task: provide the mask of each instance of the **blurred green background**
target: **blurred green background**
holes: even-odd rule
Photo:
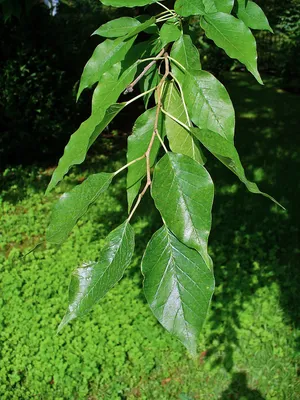
[[[68,0],[61,2],[54,17],[46,6],[29,1],[2,1],[0,48],[0,191],[0,398],[4,400],[52,399],[57,400],[127,400],[266,399],[300,399],[299,365],[300,359],[299,201],[300,141],[299,135],[300,117],[300,1],[257,1],[266,11],[275,33],[257,33],[260,68],[266,85],[261,86],[236,63],[204,39],[195,22],[194,34],[199,46],[204,67],[217,75],[227,88],[236,109],[237,119],[236,144],[249,177],[286,207],[286,213],[264,198],[248,193],[229,171],[208,155],[207,167],[215,182],[216,191],[210,249],[214,261],[217,286],[207,324],[199,340],[199,356],[197,360],[190,359],[184,348],[157,323],[144,299],[139,264],[145,245],[159,224],[159,219],[147,197],[134,223],[137,238],[135,258],[125,277],[85,318],[76,320],[57,335],[56,330],[67,306],[67,293],[70,273],[81,262],[96,259],[104,237],[126,217],[125,174],[121,177],[79,223],[66,243],[60,249],[43,244],[27,257],[21,257],[43,240],[50,210],[56,198],[93,172],[116,170],[125,160],[126,140],[138,111],[135,106],[121,114],[103,135],[83,166],[74,168],[59,188],[46,198],[44,192],[54,167],[70,135],[89,113],[90,93],[86,93],[76,105],[75,95],[82,68],[99,40],[89,35],[105,21],[129,12],[102,7],[97,0]]]

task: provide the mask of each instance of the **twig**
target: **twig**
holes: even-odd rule
[[[147,180],[144,188],[139,195],[137,200],[128,218],[128,222],[130,221],[138,207],[143,197],[152,183],[151,176],[151,163],[150,156],[154,141],[156,136],[162,141],[158,132],[159,115],[162,109],[161,96],[162,98],[162,89],[167,78],[170,73],[170,70],[168,58],[168,53],[164,53],[165,65],[165,72],[160,82],[157,87],[157,106],[155,120],[153,133],[147,149],[146,154],[145,152],[146,162]],[[166,152],[167,150],[164,144],[163,146]]]
[[[129,93],[132,93],[134,89],[133,88],[151,68],[157,61],[157,60],[161,58],[165,51],[164,47],[159,54],[146,66],[142,72],[131,84],[127,86],[126,90],[124,92],[125,95]]]
[[[146,154],[144,154],[144,155],[136,159],[135,159],[124,166],[122,167],[113,174],[115,176],[130,166],[134,164],[139,161],[143,160],[146,156]]]
[[[180,83],[176,77],[171,73],[170,74],[170,75],[174,80],[177,84],[179,88],[185,112],[187,118],[188,126],[191,127],[192,125],[189,116],[186,104],[182,87]]]

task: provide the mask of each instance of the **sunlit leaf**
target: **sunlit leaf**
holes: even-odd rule
[[[252,73],[259,83],[263,83],[257,69],[257,52],[255,39],[250,30],[244,23],[244,22],[226,13],[219,12],[217,13],[205,15],[201,20],[201,25],[205,32],[208,38],[212,39],[216,44],[219,47],[225,50],[229,57],[239,60],[241,63],[245,64],[246,68]]]
[[[189,157],[180,154],[168,153],[157,163],[155,167],[152,188],[152,194],[156,207],[160,212],[167,226],[186,246],[198,250],[209,269],[213,266],[207,251],[207,244],[211,226],[211,212],[214,194],[214,190],[213,183],[210,176],[204,167]]]
[[[69,290],[69,304],[67,312],[58,329],[59,331],[69,322],[73,319],[85,315],[122,277],[125,270],[130,264],[134,250],[134,232],[130,224],[126,221],[108,235],[99,256],[99,261],[84,264],[75,270],[72,274]]]
[[[90,175],[82,184],[78,185],[68,193],[64,193],[54,207],[51,216],[50,223],[46,232],[46,238],[48,242],[55,244],[60,244],[64,242],[77,222],[87,211],[90,205],[94,203],[99,198],[102,193],[106,191],[110,184],[114,174],[108,173],[100,173],[98,174]]]
[[[214,289],[214,279],[212,271],[207,266],[199,253],[183,244],[164,226],[154,234],[147,247],[142,262],[142,272],[144,276],[144,293],[151,309],[158,320],[168,331],[179,339],[192,355],[196,356],[198,337],[207,315],[211,299]]]

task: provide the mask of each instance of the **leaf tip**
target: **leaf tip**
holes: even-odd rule
[[[57,334],[59,334],[66,325],[73,319],[75,318],[68,312],[67,312],[63,318],[57,329]]]

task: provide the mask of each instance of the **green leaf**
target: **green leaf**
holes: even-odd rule
[[[155,64],[145,75],[142,79],[141,82],[141,86],[142,92],[145,92],[155,87],[159,84],[160,78],[157,67]],[[150,99],[154,93],[155,92],[149,92],[151,93],[147,93],[144,97],[144,101],[145,107],[147,110]]]
[[[257,69],[257,57],[256,42],[254,37],[248,27],[241,21],[229,14],[220,12],[206,15],[201,19],[201,27],[205,30],[206,36],[214,41],[217,46],[225,50],[228,56],[238,60],[245,65],[248,70],[254,75],[258,82],[262,84],[261,78]]]
[[[181,243],[166,227],[162,227],[152,237],[146,249],[142,262],[142,272],[144,276],[144,293],[152,311],[161,324],[172,334],[176,336],[194,357],[197,351],[197,343],[200,331],[206,318],[214,289],[214,279],[212,271],[208,269],[199,253]]]
[[[129,136],[128,140],[127,161],[128,163],[144,155],[148,148],[151,138],[153,134],[156,115],[156,107],[143,113],[137,120],[133,128],[133,132],[131,136]],[[130,210],[135,199],[140,189],[142,179],[146,176],[146,159],[143,159],[128,167],[127,182],[127,188],[128,210]],[[159,139],[156,137],[154,141],[150,155],[150,160],[151,166],[154,164],[160,145]],[[161,134],[162,132],[162,119],[160,115],[158,127]]]
[[[119,112],[127,103],[123,104],[112,110],[107,109],[116,102],[120,94],[133,79],[137,70],[137,66],[135,63],[118,78],[121,69],[120,64],[115,64],[110,70],[103,74],[97,87],[94,92],[92,103],[92,113],[90,117],[80,125],[79,129],[72,135],[68,143],[56,169],[53,174],[46,193],[50,192],[65,175],[73,165],[80,164],[85,160],[86,154],[90,146],[111,120],[111,117],[116,115],[115,111]]]
[[[168,22],[164,23],[160,30],[160,36],[162,43],[162,47],[163,47],[172,42],[176,42],[175,41],[180,38],[181,32],[178,27],[173,24],[175,23],[171,23]]]
[[[143,6],[154,3],[158,0],[100,0],[102,4],[115,7],[130,7]]]
[[[205,6],[205,10],[207,14],[212,13],[219,12],[230,13],[232,10],[234,4],[234,0],[205,0],[204,2]]]
[[[126,107],[126,103],[124,102],[122,103],[116,103],[111,105],[106,111],[104,116],[102,120],[94,129],[89,139],[88,148],[89,149],[98,137],[108,125],[119,113],[121,111]]]
[[[210,73],[203,71],[193,71],[193,73],[187,73],[183,88],[187,105],[192,121],[200,128],[205,129],[209,129],[216,132],[225,138],[233,138],[235,126],[235,115],[233,106],[227,91],[223,85]]]
[[[77,317],[85,315],[122,277],[125,270],[130,264],[134,250],[134,232],[130,224],[126,221],[110,233],[107,237],[99,257],[99,261],[85,264],[76,269],[72,274],[69,290],[69,303],[68,310],[58,329],[59,332],[68,322]]]
[[[198,141],[195,141],[192,135],[187,130],[166,115],[164,125],[165,129],[165,133],[169,141],[170,147],[173,152],[186,155],[192,158],[202,164],[204,163]],[[169,81],[166,85],[165,93],[163,101],[163,107],[168,113],[174,116],[180,121],[187,125],[188,121],[184,108],[181,96],[176,87],[174,81]]]
[[[189,247],[199,251],[208,268],[212,268],[212,262],[207,251],[207,244],[211,226],[211,212],[214,194],[214,190],[213,183],[210,176],[204,167],[189,157],[179,154],[167,153],[155,166],[152,188],[152,194],[156,207],[160,212],[167,226],[178,238],[182,242]]]
[[[237,17],[245,23],[248,27],[252,29],[267,30],[273,33],[273,31],[269,24],[268,20],[263,11],[255,2],[249,0],[246,5],[245,0],[237,0],[236,5],[236,10]]]
[[[204,15],[206,11],[205,10],[204,0],[176,0],[174,7],[175,12],[180,15],[184,17],[190,16],[193,15]]]
[[[134,35],[133,37],[124,41],[120,41],[119,39],[113,40],[108,39],[104,41],[104,42],[97,46],[92,56],[84,68],[83,73],[81,78],[77,96],[77,101],[80,96],[83,90],[92,86],[97,82],[100,82],[101,78],[105,72],[109,71],[112,66],[117,63],[121,61],[125,58],[126,54],[133,44],[136,38]]]
[[[46,232],[46,240],[51,243],[56,244],[60,244],[64,242],[77,222],[87,211],[90,205],[94,203],[99,198],[101,194],[105,192],[109,186],[114,175],[110,173],[100,173],[89,176],[82,184],[78,185],[68,193],[64,193],[54,207],[51,216],[50,223]]]
[[[201,70],[201,66],[200,57],[198,49],[194,45],[190,36],[191,35],[184,34],[173,44],[171,52],[171,57],[177,60],[186,70],[190,71],[197,70]],[[174,63],[172,66],[172,72],[178,80],[179,79],[184,80],[184,71]]]
[[[140,25],[140,23],[137,19],[128,17],[123,17],[110,21],[103,25],[94,32],[93,35],[98,35],[109,38],[123,36],[129,33],[136,27]]]
[[[174,7],[175,11],[180,15],[185,17],[193,15],[203,15],[211,13],[219,12],[230,13],[233,7],[234,0],[177,0]]]
[[[263,192],[261,192],[256,184],[248,180],[246,176],[237,151],[234,145],[233,140],[228,140],[214,132],[207,130],[192,128],[191,130],[197,139],[217,158],[239,178],[245,185],[249,191],[255,194],[260,194],[270,199],[275,203],[281,207],[284,208],[282,205],[277,202],[274,198]]]

